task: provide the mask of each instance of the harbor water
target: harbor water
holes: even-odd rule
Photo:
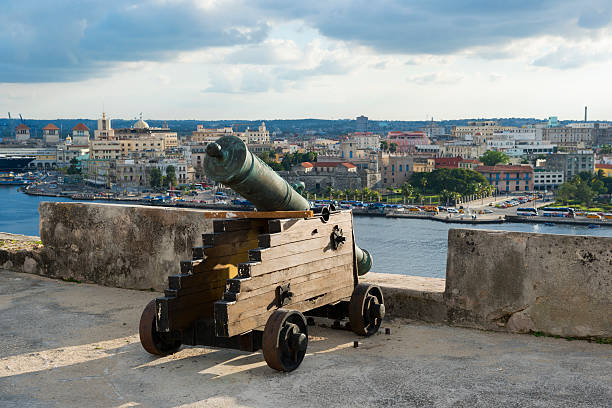
[[[429,220],[355,216],[354,220],[356,241],[360,247],[367,249],[374,258],[373,272],[413,275],[444,278],[445,273],[448,229],[453,228],[466,228],[577,235],[588,235],[612,237],[612,227],[590,228],[583,226],[509,223],[476,225],[448,224]],[[72,201],[65,198],[30,196],[18,191],[16,187],[0,186],[0,232],[29,235],[39,235],[39,225],[38,204],[42,201]]]

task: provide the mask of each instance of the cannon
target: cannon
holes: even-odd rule
[[[205,169],[212,178],[232,188],[254,204],[259,211],[242,212],[232,211],[208,212],[203,215],[213,219],[213,232],[202,235],[202,246],[192,248],[192,259],[180,262],[180,273],[168,277],[168,286],[163,296],[152,300],[145,308],[141,316],[139,331],[141,343],[145,350],[154,355],[167,355],[178,351],[181,345],[199,345],[253,351],[262,349],[267,366],[280,371],[292,371],[302,363],[308,346],[308,327],[314,317],[330,318],[337,322],[349,318],[345,327],[364,337],[377,333],[385,314],[384,297],[379,287],[359,282],[359,274],[367,272],[372,264],[369,254],[355,246],[352,211],[328,208],[315,212],[301,195],[256,156],[251,153],[239,138],[226,136],[208,145]]]
[[[204,165],[206,174],[216,181],[225,185],[238,193],[251,202],[258,209],[263,211],[270,210],[276,211],[289,210],[306,210],[311,208],[310,203],[285,180],[281,177],[257,156],[250,152],[244,142],[236,136],[225,136],[208,145],[206,149],[207,155]],[[356,246],[356,251],[359,275],[363,275],[370,270],[372,263],[371,255],[366,251]],[[304,189],[303,182],[297,189]]]

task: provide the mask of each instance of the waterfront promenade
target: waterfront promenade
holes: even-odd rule
[[[52,280],[31,275],[0,271],[0,308],[2,315],[0,338],[0,407],[44,406],[87,407],[280,407],[285,406],[308,407],[318,406],[453,407],[527,406],[550,407],[605,407],[612,399],[612,346],[581,341],[487,332],[399,320],[384,323],[391,331],[390,335],[381,334],[368,338],[359,338],[350,332],[318,327],[311,328],[308,354],[299,369],[289,374],[276,373],[267,367],[261,354],[187,346],[174,356],[156,359],[142,349],[138,340],[138,320],[143,306],[159,293],[111,288]],[[359,348],[353,348],[353,340],[359,340]]]

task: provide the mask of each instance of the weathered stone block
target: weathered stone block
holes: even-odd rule
[[[496,330],[505,330],[518,332],[539,331],[550,334],[571,337],[612,337],[612,238],[585,236],[575,236],[497,231],[451,229],[449,233],[445,298],[448,306],[448,321],[452,324]]]
[[[40,234],[48,260],[47,275],[126,288],[164,290],[168,275],[180,273],[180,260],[191,259],[191,248],[202,244],[201,235],[212,231],[212,220],[204,217],[203,210],[113,204],[42,202],[39,207],[40,217]]]

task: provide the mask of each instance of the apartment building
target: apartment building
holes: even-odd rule
[[[570,153],[561,152],[547,156],[545,167],[548,171],[562,172],[565,180],[569,180],[574,176],[582,172],[594,173],[595,169],[595,156],[592,150],[583,150]]]
[[[533,175],[534,171],[531,166],[497,165],[495,166],[478,166],[474,170],[483,175],[496,190],[499,193],[505,193],[523,191],[534,191],[534,184]]]
[[[548,171],[544,169],[534,169],[534,189],[539,191],[548,190],[556,190],[564,181],[564,176],[563,172],[559,171]]]

